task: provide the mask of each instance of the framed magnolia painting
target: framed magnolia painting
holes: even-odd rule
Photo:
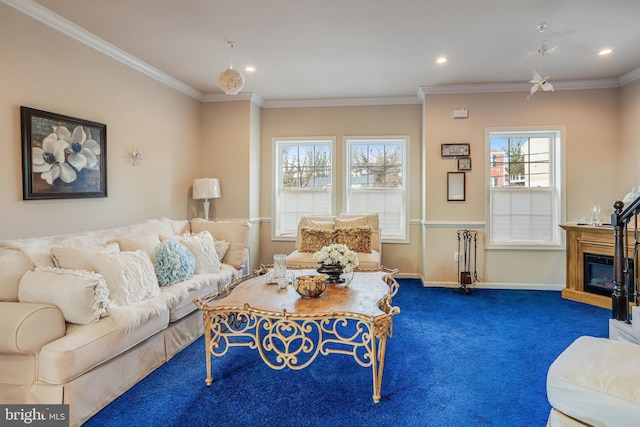
[[[23,186],[23,200],[52,199],[91,198],[107,197],[106,142],[106,125],[95,122],[21,106]]]

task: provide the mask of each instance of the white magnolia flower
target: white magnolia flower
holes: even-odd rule
[[[65,150],[68,146],[67,142],[58,138],[55,133],[52,133],[43,140],[42,147],[32,147],[32,164],[33,172],[40,173],[41,178],[45,180],[51,186],[55,180],[59,178],[66,183],[72,182],[77,178],[76,173],[65,161]]]
[[[81,126],[76,126],[71,133],[65,126],[54,126],[54,131],[58,138],[68,143],[66,150],[69,154],[66,161],[73,166],[78,172],[84,168],[95,169],[98,165],[98,159],[97,157],[100,153],[100,146],[95,140],[91,139],[90,133]]]

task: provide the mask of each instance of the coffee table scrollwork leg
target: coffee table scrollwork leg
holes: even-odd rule
[[[205,380],[206,385],[209,386],[212,384],[213,380],[211,373],[211,347],[212,343],[211,334],[211,318],[208,312],[204,310],[203,314],[204,332],[205,338],[206,366],[207,376]]]

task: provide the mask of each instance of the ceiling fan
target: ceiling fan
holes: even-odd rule
[[[553,85],[549,82],[550,76],[544,76],[543,69],[543,64],[544,56],[548,54],[558,53],[560,52],[557,45],[555,45],[549,48],[543,38],[543,34],[548,26],[546,23],[542,23],[537,26],[537,28],[540,34],[540,46],[534,51],[527,52],[540,57],[540,72],[532,68],[533,78],[528,82],[533,84],[526,99],[530,99],[540,88],[544,91],[554,91]]]

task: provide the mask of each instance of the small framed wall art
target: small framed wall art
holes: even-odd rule
[[[465,187],[466,182],[465,181],[466,174],[463,172],[447,172],[447,201],[465,201],[466,190]]]
[[[469,157],[461,157],[457,159],[457,167],[459,171],[470,171],[471,169],[471,158]]]
[[[470,156],[470,143],[460,143],[458,144],[441,144],[441,157],[455,157]]]
[[[106,125],[104,124],[21,106],[23,189],[23,200],[89,198],[107,197],[106,132]]]

